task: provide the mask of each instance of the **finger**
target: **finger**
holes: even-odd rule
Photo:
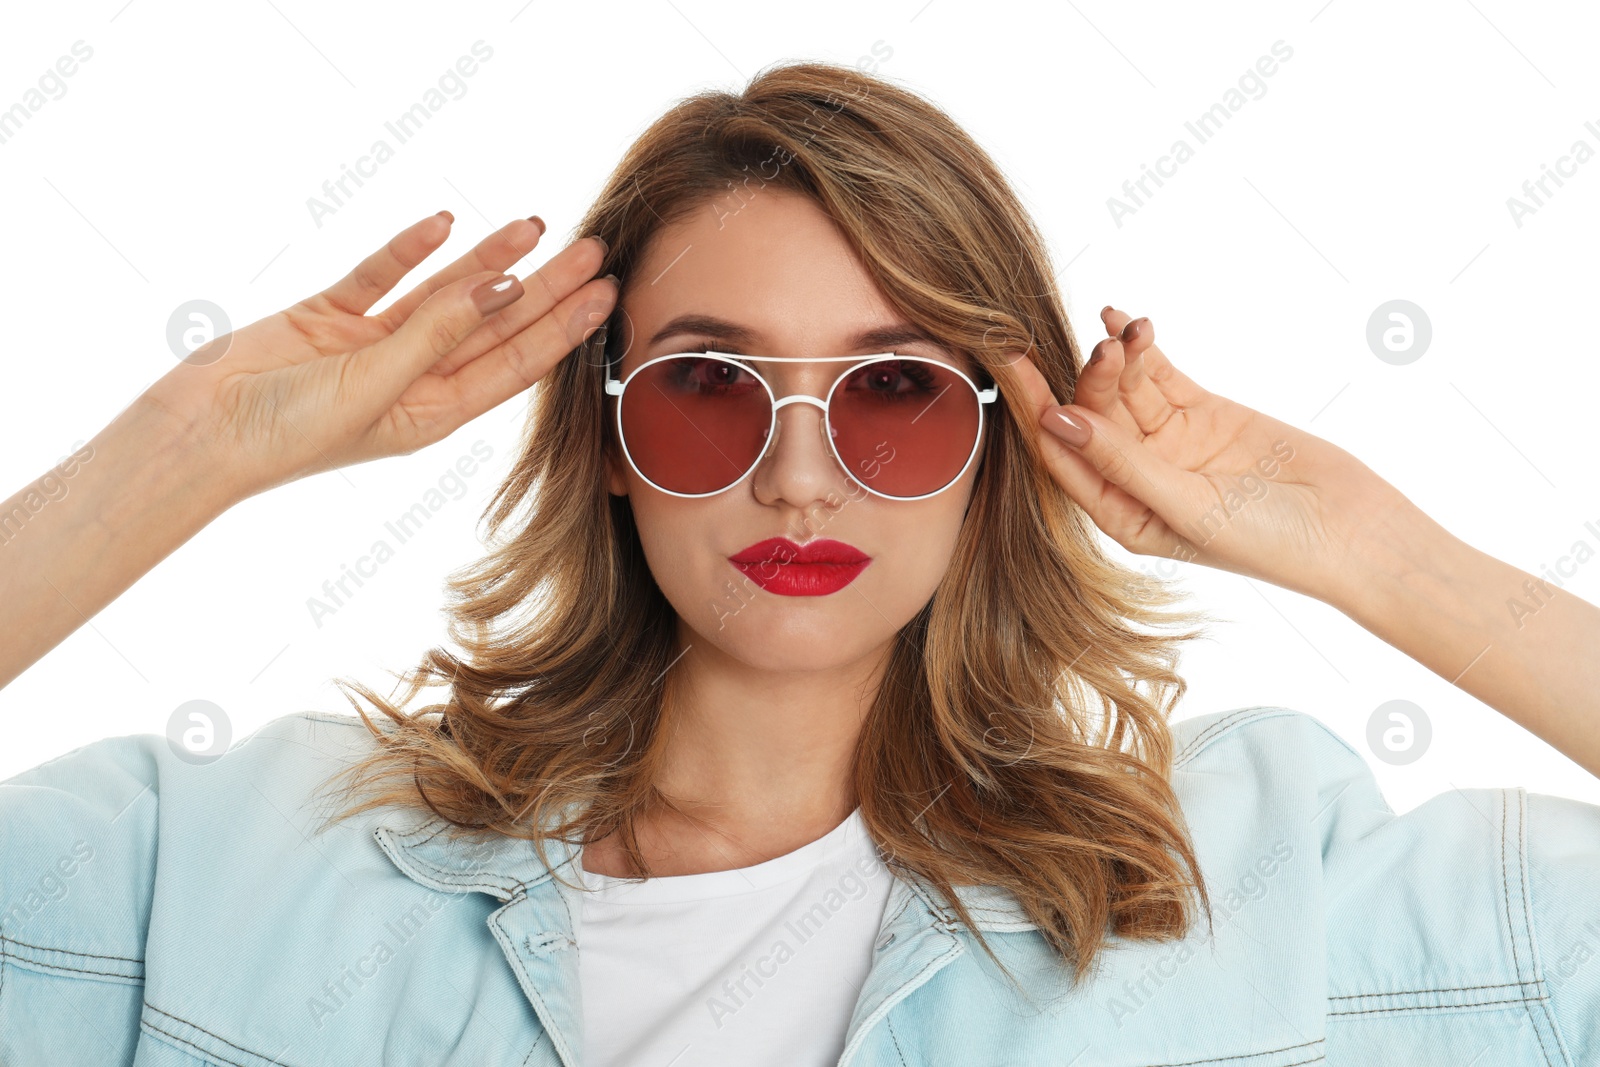
[[[1102,320],[1111,336],[1122,338],[1129,344],[1143,344],[1141,363],[1144,378],[1153,383],[1164,399],[1175,408],[1186,409],[1194,407],[1208,399],[1212,395],[1176,368],[1155,343],[1153,325],[1144,320],[1150,327],[1148,342],[1143,336],[1143,328],[1138,329],[1139,336],[1135,339],[1123,337],[1125,332],[1134,319],[1125,312],[1108,305],[1102,312]]]
[[[568,296],[537,321],[451,375],[448,380],[456,386],[458,419],[448,433],[532,386],[583,342],[593,331],[606,322],[616,304],[619,292],[609,276],[589,282]]]
[[[1048,409],[1059,406],[1060,401],[1056,399],[1048,382],[1042,373],[1025,352],[1013,350],[1006,353],[1006,363],[1018,380],[1021,388],[1014,393],[1025,398],[1031,420],[1037,422]]]
[[[1119,337],[1128,322],[1132,321],[1133,316],[1126,312],[1116,308],[1111,305],[1108,305],[1102,309],[1100,314],[1102,323],[1110,337]]]
[[[375,317],[392,331],[408,318],[421,303],[444,286],[463,277],[487,270],[506,272],[534,249],[545,231],[544,223],[536,216],[512,221],[479,242],[474,248],[415,287]]]
[[[1064,443],[1051,432],[1040,433],[1040,441],[1050,476],[1088,515],[1097,526],[1130,551],[1153,553],[1167,550],[1162,535],[1170,530],[1170,525],[1161,520],[1151,505],[1109,482],[1082,453]],[[1059,422],[1053,410],[1046,418]]]
[[[1135,431],[1139,430],[1138,423],[1123,405],[1119,383],[1127,358],[1122,342],[1114,338],[1105,338],[1096,345],[1090,359],[1079,374],[1071,403],[1087,407]]]
[[[1141,432],[1147,435],[1155,433],[1176,413],[1176,409],[1148,376],[1146,355],[1153,344],[1154,332],[1153,325],[1146,316],[1128,322],[1119,336],[1125,355],[1125,364],[1117,384],[1119,395],[1124,406]]]
[[[445,211],[416,223],[397,234],[385,247],[363,259],[351,272],[319,295],[337,310],[362,316],[410,271],[441,245],[448,235],[453,218]]]
[[[448,375],[513,337],[530,324],[539,320],[581,286],[595,277],[607,253],[602,240],[591,237],[574,242],[524,278],[525,295],[488,321],[431,369],[433,374]]]
[[[1072,497],[1093,514],[1091,504],[1098,501],[1105,489],[1105,483],[1087,459],[1065,444],[1052,433],[1040,434],[1040,441],[1047,463],[1056,479]],[[1055,419],[1054,411],[1062,409],[1048,382],[1035,364],[1022,352],[1008,352],[1007,362],[1017,379],[1020,388],[1004,388],[1005,395],[1021,397],[1034,425],[1044,427],[1046,418]],[[1081,375],[1079,380],[1080,398],[1083,381]]]
[[[342,390],[341,403],[374,416],[389,409],[408,387],[500,308],[522,296],[524,289],[517,278],[487,270],[450,283],[423,302],[416,312],[389,336],[348,356],[341,378]]]
[[[1050,431],[1041,434],[1040,442],[1051,476],[1090,516],[1101,529],[1108,529],[1105,511],[1105,500],[1109,487],[1107,482],[1095,469],[1092,463],[1075,449],[1063,443],[1046,420],[1060,422],[1054,407],[1038,420],[1038,426]]]
[[[1189,480],[1196,477],[1160,457],[1141,441],[1137,433],[1102,415],[1073,404],[1054,409],[1042,418],[1043,426],[1087,460],[1099,477],[1142,502],[1171,524],[1173,516],[1183,514]],[[1081,440],[1061,414],[1069,416],[1072,423],[1088,426],[1087,440]]]

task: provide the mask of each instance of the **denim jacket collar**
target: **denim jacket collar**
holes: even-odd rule
[[[400,871],[419,884],[444,892],[481,891],[506,902],[552,878],[552,873],[574,863],[579,847],[558,839],[547,839],[544,846],[551,862],[547,867],[530,841],[499,835],[470,839],[447,833],[448,823],[431,816],[409,830],[400,822],[384,823],[374,833],[380,845]],[[956,893],[971,915],[975,926],[982,931],[1015,932],[1037,929],[1013,894],[997,886],[956,886]],[[918,877],[914,889],[935,919],[948,924],[957,922],[956,912],[942,903],[938,891]]]
[[[544,841],[550,864],[543,863],[531,841],[500,835],[465,837],[447,833],[448,823],[434,816],[410,828],[395,821],[378,826],[373,834],[386,855],[412,881],[444,893],[483,892],[507,903],[489,916],[488,925],[565,1067],[582,1063],[583,1010],[576,952],[581,901],[577,892],[552,876],[556,871],[574,881],[580,847],[555,838]],[[874,960],[852,1014],[839,1067],[849,1067],[874,1027],[898,1002],[967,950],[955,912],[941,904],[938,892],[920,878],[894,876],[874,946]],[[1025,916],[1013,895],[994,886],[958,886],[955,890],[981,931],[1026,932],[1038,929]]]
[[[560,839],[547,839],[543,845],[552,863],[547,867],[531,841],[498,834],[467,837],[448,832],[451,824],[432,816],[407,829],[403,821],[385,822],[374,831],[375,839],[399,870],[415,882],[442,892],[480,891],[506,902],[550,878],[553,872],[573,862],[578,853],[578,847]]]

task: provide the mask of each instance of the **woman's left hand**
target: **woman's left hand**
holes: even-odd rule
[[[1108,333],[1080,374],[1072,404],[1058,405],[1044,379],[1028,359],[1017,364],[1038,415],[1042,446],[1053,477],[1107,535],[1131,552],[1178,558],[1261,579],[1340,606],[1358,591],[1385,524],[1416,506],[1353,455],[1320,438],[1206,390],[1178,370],[1154,342],[1153,324],[1109,307],[1101,314]],[[1060,413],[1089,427],[1080,443]]]

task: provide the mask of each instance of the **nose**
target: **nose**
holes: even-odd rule
[[[843,472],[834,454],[827,434],[826,405],[822,398],[798,393],[784,398],[775,405],[774,429],[755,471],[753,489],[765,503],[781,498],[803,507],[828,496],[838,490]],[[815,426],[817,437],[815,445],[805,430],[795,426],[786,437],[782,431],[785,424],[808,420]]]

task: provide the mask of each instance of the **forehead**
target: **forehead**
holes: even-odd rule
[[[629,368],[653,357],[709,341],[720,351],[803,359],[893,351],[938,358],[970,370],[970,360],[944,347],[890,304],[833,220],[804,195],[764,188],[742,202],[730,197],[709,201],[686,217],[657,231],[625,282],[622,300],[627,351],[623,361]],[[766,363],[758,365],[776,371],[786,364]]]

